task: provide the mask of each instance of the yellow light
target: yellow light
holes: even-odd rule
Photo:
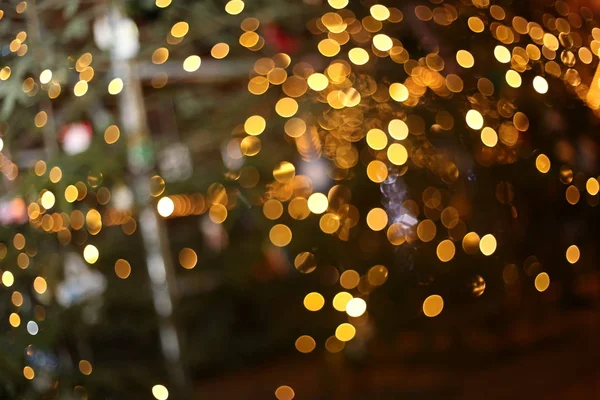
[[[45,191],[40,200],[42,206],[47,210],[52,208],[55,204],[55,197],[53,193],[49,191]]]
[[[389,122],[388,127],[388,131],[391,137],[397,140],[403,140],[408,137],[409,131],[407,124],[403,121],[398,119],[394,119]]]
[[[369,55],[367,51],[362,48],[353,48],[348,52],[348,56],[351,62],[356,65],[362,65],[366,64],[369,60]]]
[[[400,102],[406,101],[409,97],[409,93],[408,88],[404,85],[400,83],[393,83],[389,88],[389,93],[393,100]]]
[[[566,252],[566,257],[567,261],[571,264],[574,264],[579,260],[580,256],[580,251],[577,245],[570,245]]]
[[[181,266],[186,269],[192,269],[196,266],[198,259],[196,252],[190,248],[184,248],[179,252],[178,259]]]
[[[480,18],[476,17],[470,17],[468,20],[468,25],[471,30],[476,33],[480,33],[484,31],[485,26],[483,22]]]
[[[590,195],[595,196],[600,190],[600,185],[597,179],[592,177],[587,180],[586,185],[586,189]]]
[[[353,339],[356,333],[356,330],[354,326],[348,323],[342,323],[336,328],[335,335],[337,339],[343,342],[345,342],[349,341]]]
[[[387,20],[390,16],[390,12],[388,8],[386,6],[379,4],[377,4],[370,7],[370,13],[373,18],[379,21],[383,21]]]
[[[74,92],[75,96],[80,97],[86,94],[88,90],[88,84],[85,80],[81,80],[75,84],[74,88]]]
[[[9,322],[12,327],[15,328],[19,327],[21,323],[21,319],[19,315],[15,313],[11,313],[9,317]]]
[[[481,135],[480,135],[482,143],[488,147],[495,147],[498,141],[498,136],[495,130],[489,127],[485,127],[481,132]]]
[[[0,70],[0,80],[5,81],[10,78],[12,72],[10,67],[6,66]]]
[[[308,207],[311,212],[315,214],[320,214],[324,213],[327,209],[329,204],[328,203],[327,195],[326,197],[323,193],[316,192],[311,195],[308,199]]]
[[[93,264],[98,260],[99,256],[99,252],[97,248],[93,245],[89,244],[84,248],[83,254],[84,260],[90,264]]]
[[[188,72],[192,72],[197,71],[200,67],[201,63],[201,59],[199,56],[195,55],[191,55],[184,60],[183,65],[183,69]]]
[[[438,295],[431,295],[424,300],[423,307],[423,311],[426,316],[432,318],[438,316],[442,312],[444,305],[443,298]]]
[[[40,73],[40,81],[42,84],[46,84],[49,83],[52,79],[52,75],[53,77],[52,71],[48,69],[45,70]]]
[[[2,283],[7,287],[11,287],[14,283],[14,275],[9,271],[5,271],[2,275]]]
[[[211,52],[211,56],[216,59],[222,59],[226,57],[229,53],[230,49],[229,45],[225,43],[217,43],[212,47]]]
[[[244,125],[244,129],[247,134],[254,136],[259,135],[265,131],[266,125],[266,120],[261,116],[257,115],[253,115],[246,120]]]
[[[30,380],[34,379],[35,375],[35,373],[33,369],[31,367],[27,366],[23,368],[23,374],[26,379]]]
[[[157,7],[161,8],[165,8],[169,6],[171,4],[172,0],[156,0],[155,3]]]
[[[384,209],[380,208],[375,208],[370,210],[366,217],[367,225],[374,231],[381,231],[386,227],[388,222],[388,218],[387,214]]]
[[[489,256],[493,254],[495,251],[497,247],[497,242],[495,238],[492,234],[487,234],[480,239],[479,246],[481,251],[485,256]]]
[[[483,117],[479,111],[475,110],[472,109],[467,112],[466,116],[466,120],[467,124],[470,128],[474,130],[478,130],[482,128],[484,123],[484,121]]]
[[[506,72],[505,78],[509,86],[513,87],[514,88],[518,88],[520,87],[522,83],[522,79],[519,73],[513,70],[510,70]]]
[[[292,232],[289,227],[283,224],[277,224],[270,229],[269,236],[270,241],[276,246],[279,247],[285,247],[291,242],[292,238]]]
[[[454,243],[450,240],[444,240],[438,244],[436,251],[438,257],[442,262],[446,262],[450,261],[454,257],[456,249]]]
[[[152,62],[155,64],[162,64],[166,62],[168,60],[169,56],[169,51],[166,47],[162,47],[155,50],[152,55]]]
[[[352,299],[347,303],[346,308],[346,313],[351,317],[359,317],[365,313],[367,306],[366,302],[362,299],[357,297]]]
[[[34,289],[38,294],[42,294],[46,292],[47,288],[47,284],[46,280],[42,277],[36,277],[33,284],[34,288]]]
[[[275,109],[278,115],[282,117],[287,118],[294,116],[298,110],[298,105],[297,101],[289,97],[285,97],[281,99],[276,103]]]
[[[114,95],[115,95],[119,94],[122,90],[124,86],[122,79],[118,78],[114,78],[109,84],[108,89],[109,94]]]
[[[51,169],[49,174],[49,178],[51,182],[55,183],[59,182],[62,178],[62,170],[57,166],[56,166]]]
[[[405,147],[401,144],[397,143],[394,143],[388,147],[387,154],[388,159],[392,164],[397,165],[403,165],[407,162],[408,158],[408,153]]]
[[[388,176],[388,169],[385,163],[381,161],[377,160],[373,160],[368,164],[367,169],[367,174],[370,180],[376,183],[380,183],[384,181]]]
[[[340,292],[335,295],[332,303],[334,308],[335,309],[340,312],[345,312],[348,303],[353,297],[350,293],[346,292]]]
[[[544,154],[540,154],[536,159],[535,164],[536,164],[536,168],[542,173],[548,173],[551,167],[551,163],[548,157]]]
[[[329,39],[324,39],[319,42],[318,47],[319,52],[323,55],[327,57],[333,57],[339,53],[341,49],[341,48],[340,44],[336,41],[328,38]]]
[[[378,34],[373,37],[373,46],[380,51],[388,51],[393,47],[393,43],[392,39],[388,36],[384,34]]]
[[[472,68],[474,65],[474,58],[471,53],[465,50],[459,50],[456,55],[456,59],[459,65],[464,68]]]
[[[387,145],[388,141],[387,135],[380,129],[375,128],[368,131],[366,138],[367,143],[369,147],[375,150],[380,150],[384,149]]]
[[[110,125],[112,126],[107,127],[104,133],[104,139],[107,144],[113,144],[117,142],[119,140],[120,136],[120,132],[119,128],[115,125]]]
[[[544,292],[549,287],[550,283],[550,278],[548,274],[544,272],[542,272],[536,276],[534,284],[535,284],[535,288],[540,292]]]
[[[497,60],[502,63],[509,63],[511,59],[511,54],[509,50],[505,47],[499,45],[495,47],[494,51],[494,55]]]
[[[328,0],[329,5],[333,8],[336,9],[342,9],[346,7],[348,5],[349,1],[350,0]]]
[[[176,38],[181,38],[185,36],[189,31],[189,24],[186,22],[182,21],[173,25],[172,29],[171,30],[171,35]]]
[[[166,387],[162,385],[154,385],[152,389],[152,393],[156,400],[167,400],[169,396],[169,393]]]
[[[157,210],[160,216],[165,217],[165,218],[170,216],[174,211],[175,207],[173,200],[168,197],[163,197],[158,201],[157,206]]]
[[[321,310],[324,305],[325,301],[323,297],[320,293],[314,292],[313,292],[306,295],[303,302],[304,305],[307,310],[315,312]]]
[[[209,217],[211,221],[217,224],[219,224],[223,223],[226,219],[228,215],[228,213],[227,209],[224,205],[220,204],[213,204],[209,210]]]
[[[225,10],[228,14],[233,15],[237,15],[241,13],[243,11],[245,4],[242,0],[230,0],[225,6]]]
[[[318,73],[312,73],[314,74],[310,75],[307,81],[308,85],[312,90],[317,91],[321,91],[325,89],[326,89],[329,84],[329,80],[328,79],[324,74]]]
[[[533,86],[537,93],[544,94],[548,92],[549,87],[548,83],[546,79],[540,76],[536,76],[533,80]]]

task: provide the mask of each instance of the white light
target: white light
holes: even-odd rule
[[[32,321],[29,321],[27,324],[27,329],[28,333],[32,335],[36,335],[39,331],[39,328],[36,322]]]
[[[169,216],[173,213],[175,206],[173,200],[168,197],[163,197],[158,201],[157,206],[157,210],[160,216],[165,217],[165,218]]]
[[[354,317],[359,317],[365,313],[367,305],[365,301],[362,299],[357,297],[352,299],[347,303],[346,308],[346,312],[349,316]]]

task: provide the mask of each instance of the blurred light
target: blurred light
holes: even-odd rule
[[[49,191],[45,191],[40,200],[42,206],[47,210],[52,208],[55,204],[55,197],[53,193]]]
[[[475,110],[472,109],[467,112],[466,116],[466,120],[467,124],[470,128],[474,130],[478,130],[482,128],[484,123],[484,121],[483,117],[479,111]]]
[[[86,245],[83,252],[83,256],[86,262],[90,263],[88,264],[93,264],[98,260],[99,256],[99,252],[97,248],[93,245],[89,244],[87,245]]]
[[[160,216],[165,217],[165,218],[170,216],[174,211],[175,207],[174,203],[172,199],[168,197],[163,197],[158,201],[157,206],[157,210]]]
[[[549,87],[548,83],[545,78],[544,78],[540,76],[536,76],[533,80],[533,86],[535,91],[541,94],[544,94],[548,92]]]
[[[345,342],[349,341],[353,339],[356,333],[356,330],[354,326],[348,323],[342,323],[336,328],[335,335],[338,340]]]
[[[195,55],[191,55],[184,60],[183,65],[183,69],[188,72],[193,72],[197,71],[200,67],[201,63],[201,59],[199,56]]]
[[[2,283],[7,287],[11,287],[14,283],[14,275],[9,271],[4,271],[2,275]]]
[[[79,369],[82,374],[87,376],[91,374],[92,372],[92,366],[90,362],[86,360],[80,360],[79,365]]]
[[[39,328],[37,323],[33,321],[29,321],[27,324],[27,330],[30,335],[37,335],[38,331],[39,333]]]
[[[237,15],[241,13],[243,11],[245,4],[242,0],[230,0],[225,6],[225,10],[228,14],[233,15]]]
[[[363,299],[356,297],[350,300],[349,300],[346,306],[346,313],[351,317],[359,317],[365,313],[367,306],[366,302]]]
[[[324,213],[327,209],[329,204],[328,203],[327,195],[326,197],[323,193],[316,192],[311,195],[308,199],[308,207],[311,212],[315,214],[320,214]]]
[[[122,90],[124,86],[122,79],[118,78],[114,78],[109,84],[108,89],[109,94],[114,95],[115,95],[119,94]]]
[[[156,0],[155,3],[157,7],[161,8],[165,8],[169,6],[171,4],[172,0]]]
[[[495,238],[492,234],[487,234],[480,239],[479,246],[481,251],[485,256],[489,256],[493,254],[495,251],[497,247],[497,242]]]
[[[281,386],[276,389],[275,393],[275,397],[279,400],[293,400],[295,396],[295,393],[291,387],[287,386]]]
[[[49,83],[52,79],[52,75],[53,77],[52,71],[48,69],[45,70],[40,73],[40,81],[42,84],[46,84]]]
[[[169,393],[166,387],[162,385],[154,385],[152,389],[152,393],[156,400],[167,400],[169,396]]]
[[[313,312],[318,311],[324,306],[325,301],[323,297],[320,293],[314,292],[307,294],[304,299],[303,303],[306,309]]]
[[[535,288],[540,292],[544,292],[549,287],[550,283],[550,278],[548,274],[544,272],[542,272],[537,275],[535,279]]]
[[[571,264],[574,264],[579,260],[580,256],[580,251],[577,245],[570,245],[566,252],[566,257],[567,261]]]
[[[423,307],[423,311],[426,316],[431,318],[438,316],[442,312],[444,305],[443,298],[438,295],[431,295],[424,300]]]

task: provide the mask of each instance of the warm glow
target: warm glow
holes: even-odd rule
[[[168,197],[163,197],[158,201],[157,206],[157,210],[160,216],[165,217],[165,218],[170,216],[174,211],[175,207],[173,200]]]
[[[479,111],[475,110],[472,109],[467,112],[466,116],[466,120],[467,124],[470,128],[474,130],[478,130],[482,128],[484,123],[484,121],[483,117]]]
[[[109,94],[114,95],[115,95],[119,94],[122,90],[124,86],[123,81],[119,78],[115,78],[109,83],[108,90]]]
[[[201,63],[201,59],[198,55],[193,55],[186,58],[183,63],[183,69],[188,72],[192,72],[197,71],[200,67]]]
[[[152,393],[156,400],[167,400],[169,396],[169,393],[166,387],[162,385],[156,385],[152,387]]]
[[[308,207],[311,212],[315,214],[320,214],[324,213],[327,209],[329,204],[328,203],[327,195],[326,197],[323,193],[317,193],[312,194],[308,199]]]
[[[435,317],[439,315],[442,311],[444,306],[444,302],[442,297],[438,295],[431,295],[424,300],[423,306],[423,310],[424,314],[428,317]]]
[[[357,297],[352,299],[347,303],[346,308],[346,312],[349,316],[354,317],[359,317],[365,313],[367,306],[366,302],[362,299]]]
[[[99,256],[99,252],[97,248],[93,245],[89,244],[84,248],[83,255],[84,259],[90,264],[93,264],[98,260]]]

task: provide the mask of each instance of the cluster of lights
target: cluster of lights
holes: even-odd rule
[[[268,179],[264,194],[251,201],[272,224],[268,236],[271,245],[286,248],[295,238],[287,220],[308,220],[312,215],[323,233],[347,242],[351,228],[364,227],[385,237],[392,246],[434,242],[437,258],[444,264],[452,261],[461,247],[466,255],[494,255],[499,243],[494,235],[469,232],[463,215],[434,187],[426,187],[420,200],[406,199],[401,204],[404,215],[399,217],[384,207],[373,207],[362,217],[343,182],[350,178],[354,167],[362,165],[370,182],[380,185],[407,174],[408,169],[427,168],[449,186],[457,182],[461,173],[456,164],[424,139],[430,133],[448,132],[455,127],[468,128],[477,153],[476,159],[486,166],[501,161],[516,162],[523,133],[529,130],[529,120],[501,90],[515,90],[530,85],[538,95],[546,95],[550,89],[549,79],[561,79],[594,110],[600,109],[600,78],[587,87],[574,65],[576,61],[588,65],[600,51],[600,29],[594,28],[587,39],[573,33],[592,17],[584,10],[581,16],[567,16],[561,6],[556,5],[560,18],[547,19],[544,26],[515,15],[510,21],[504,9],[485,0],[474,0],[466,26],[476,35],[489,31],[498,44],[488,51],[502,67],[506,88],[496,87],[487,77],[472,78],[482,63],[474,49],[457,49],[448,61],[435,51],[415,61],[399,41],[382,30],[405,19],[400,9],[377,4],[369,7],[369,15],[361,20],[346,8],[349,0],[327,0],[332,10],[307,24],[311,33],[321,36],[316,49],[328,63],[323,69],[302,61],[295,63],[285,52],[257,59],[248,82],[248,91],[257,97],[273,90],[281,94],[272,109],[282,120],[286,137],[305,161],[327,158],[334,167],[322,172],[338,183],[325,192],[288,160],[274,163],[272,177],[261,176],[257,168],[247,165],[226,175],[245,189],[256,188],[262,179]],[[49,213],[57,206],[59,196],[71,204],[84,199],[92,188],[100,206],[107,204],[111,196],[109,189],[97,187],[94,175],[88,181],[71,184],[64,189],[43,189],[27,209],[32,225],[57,234],[61,243],[70,243],[72,232],[86,227],[89,235],[97,235],[104,226],[122,225],[131,235],[135,230],[135,219],[129,214],[120,215],[114,210],[103,217],[98,210]],[[348,341],[353,340],[367,315],[369,293],[387,280],[388,268],[377,264],[363,274],[347,269],[338,278],[342,290],[331,299],[334,309],[347,315],[349,321],[339,324],[324,345],[329,352],[340,352]],[[151,195],[157,198],[156,209],[163,218],[205,214],[216,224],[224,223],[236,202],[236,194],[220,184],[214,184],[203,194],[164,196],[165,182],[159,175],[151,180]],[[261,136],[271,129],[273,114],[250,115],[235,129],[226,154],[234,160],[261,155]],[[435,124],[428,128],[418,108],[428,92],[447,100],[459,94],[472,95],[474,99],[466,112],[458,116],[444,109],[435,110]],[[600,192],[599,178],[574,174],[569,167],[561,166],[559,179],[568,186],[564,194],[569,205],[579,203],[582,191],[593,197]],[[53,100],[61,94],[61,86],[52,70],[44,69],[36,77],[26,77],[21,86],[24,93],[33,98],[41,88]],[[70,67],[80,74],[72,93],[79,98],[87,94],[95,74],[91,52],[70,58]],[[445,26],[456,23],[459,11],[453,6],[431,8],[420,4],[413,9],[418,20]],[[378,82],[368,74],[376,62],[388,59],[401,66],[409,77],[402,82]],[[263,49],[266,40],[258,33],[259,21],[253,17],[243,19],[238,44],[253,52]],[[425,317],[437,317],[445,307],[442,296],[433,294],[423,300],[422,310]],[[293,263],[300,273],[311,273],[317,266],[314,254],[301,251]],[[190,30],[189,23],[181,20],[172,26],[166,40],[171,46],[180,43]],[[303,300],[306,310],[316,312],[324,308],[327,300],[318,292],[307,293]],[[199,260],[194,249],[183,248],[177,257],[182,268],[193,269]],[[27,32],[19,32],[10,43],[10,51],[20,56],[27,54]],[[542,175],[556,170],[547,154],[537,153],[533,164]],[[314,350],[317,342],[306,334],[295,340],[298,351],[306,354]],[[201,68],[202,58],[194,53],[183,60],[182,69],[191,73]],[[548,273],[535,270],[534,287],[542,293],[551,285]],[[131,276],[131,264],[120,258],[114,265],[115,274],[123,280]],[[88,243],[82,250],[85,261],[94,265],[101,257],[97,247]],[[235,17],[243,12],[246,4],[240,0],[228,0],[223,10]],[[230,44],[217,42],[209,53],[216,60],[229,56]],[[104,131],[104,140],[109,146],[120,141],[120,129],[113,124]],[[159,66],[169,60],[170,50],[161,46],[152,53],[151,61]],[[2,172],[11,180],[19,174],[16,165],[2,155]],[[116,76],[107,86],[109,95],[118,95],[124,88],[123,80]],[[580,248],[572,244],[565,252],[569,264],[580,261]],[[281,386],[274,393],[279,400],[292,399],[295,394],[290,386]],[[40,296],[49,288],[44,277],[35,277],[32,288]],[[48,112],[41,110],[34,117],[34,126],[41,129],[48,124]],[[62,170],[56,165],[49,170],[48,179],[53,185],[62,181]],[[168,399],[168,388],[158,384],[151,389],[155,399]],[[15,283],[13,272],[2,271],[1,282],[7,288]],[[512,263],[504,269],[503,280],[513,282],[516,269]],[[13,71],[8,65],[0,69],[0,81],[10,80]],[[37,176],[46,175],[47,164],[40,160],[33,169]],[[523,73],[539,64],[540,73],[529,82]],[[84,359],[78,364],[82,374],[91,375],[92,365]],[[153,87],[164,87],[168,77],[158,74],[153,80]],[[30,255],[21,252],[17,266],[27,269]],[[9,322],[15,328],[22,324],[18,313],[10,313]],[[460,68],[453,74],[444,74],[445,66],[454,61]],[[26,328],[31,335],[38,334],[38,323],[29,320]],[[29,381],[35,377],[34,369],[26,365],[22,373]],[[158,8],[169,8],[172,0],[154,0]],[[323,106],[316,114],[306,111],[306,104]],[[24,13],[28,4],[23,1],[16,6],[17,13]],[[479,295],[485,288],[485,280],[478,278]],[[377,110],[377,118],[368,117],[366,110]],[[358,144],[364,137],[367,148],[363,151]],[[465,87],[477,87],[477,92],[468,94]],[[503,205],[513,202],[497,195]],[[16,294],[12,303],[23,303]]]

